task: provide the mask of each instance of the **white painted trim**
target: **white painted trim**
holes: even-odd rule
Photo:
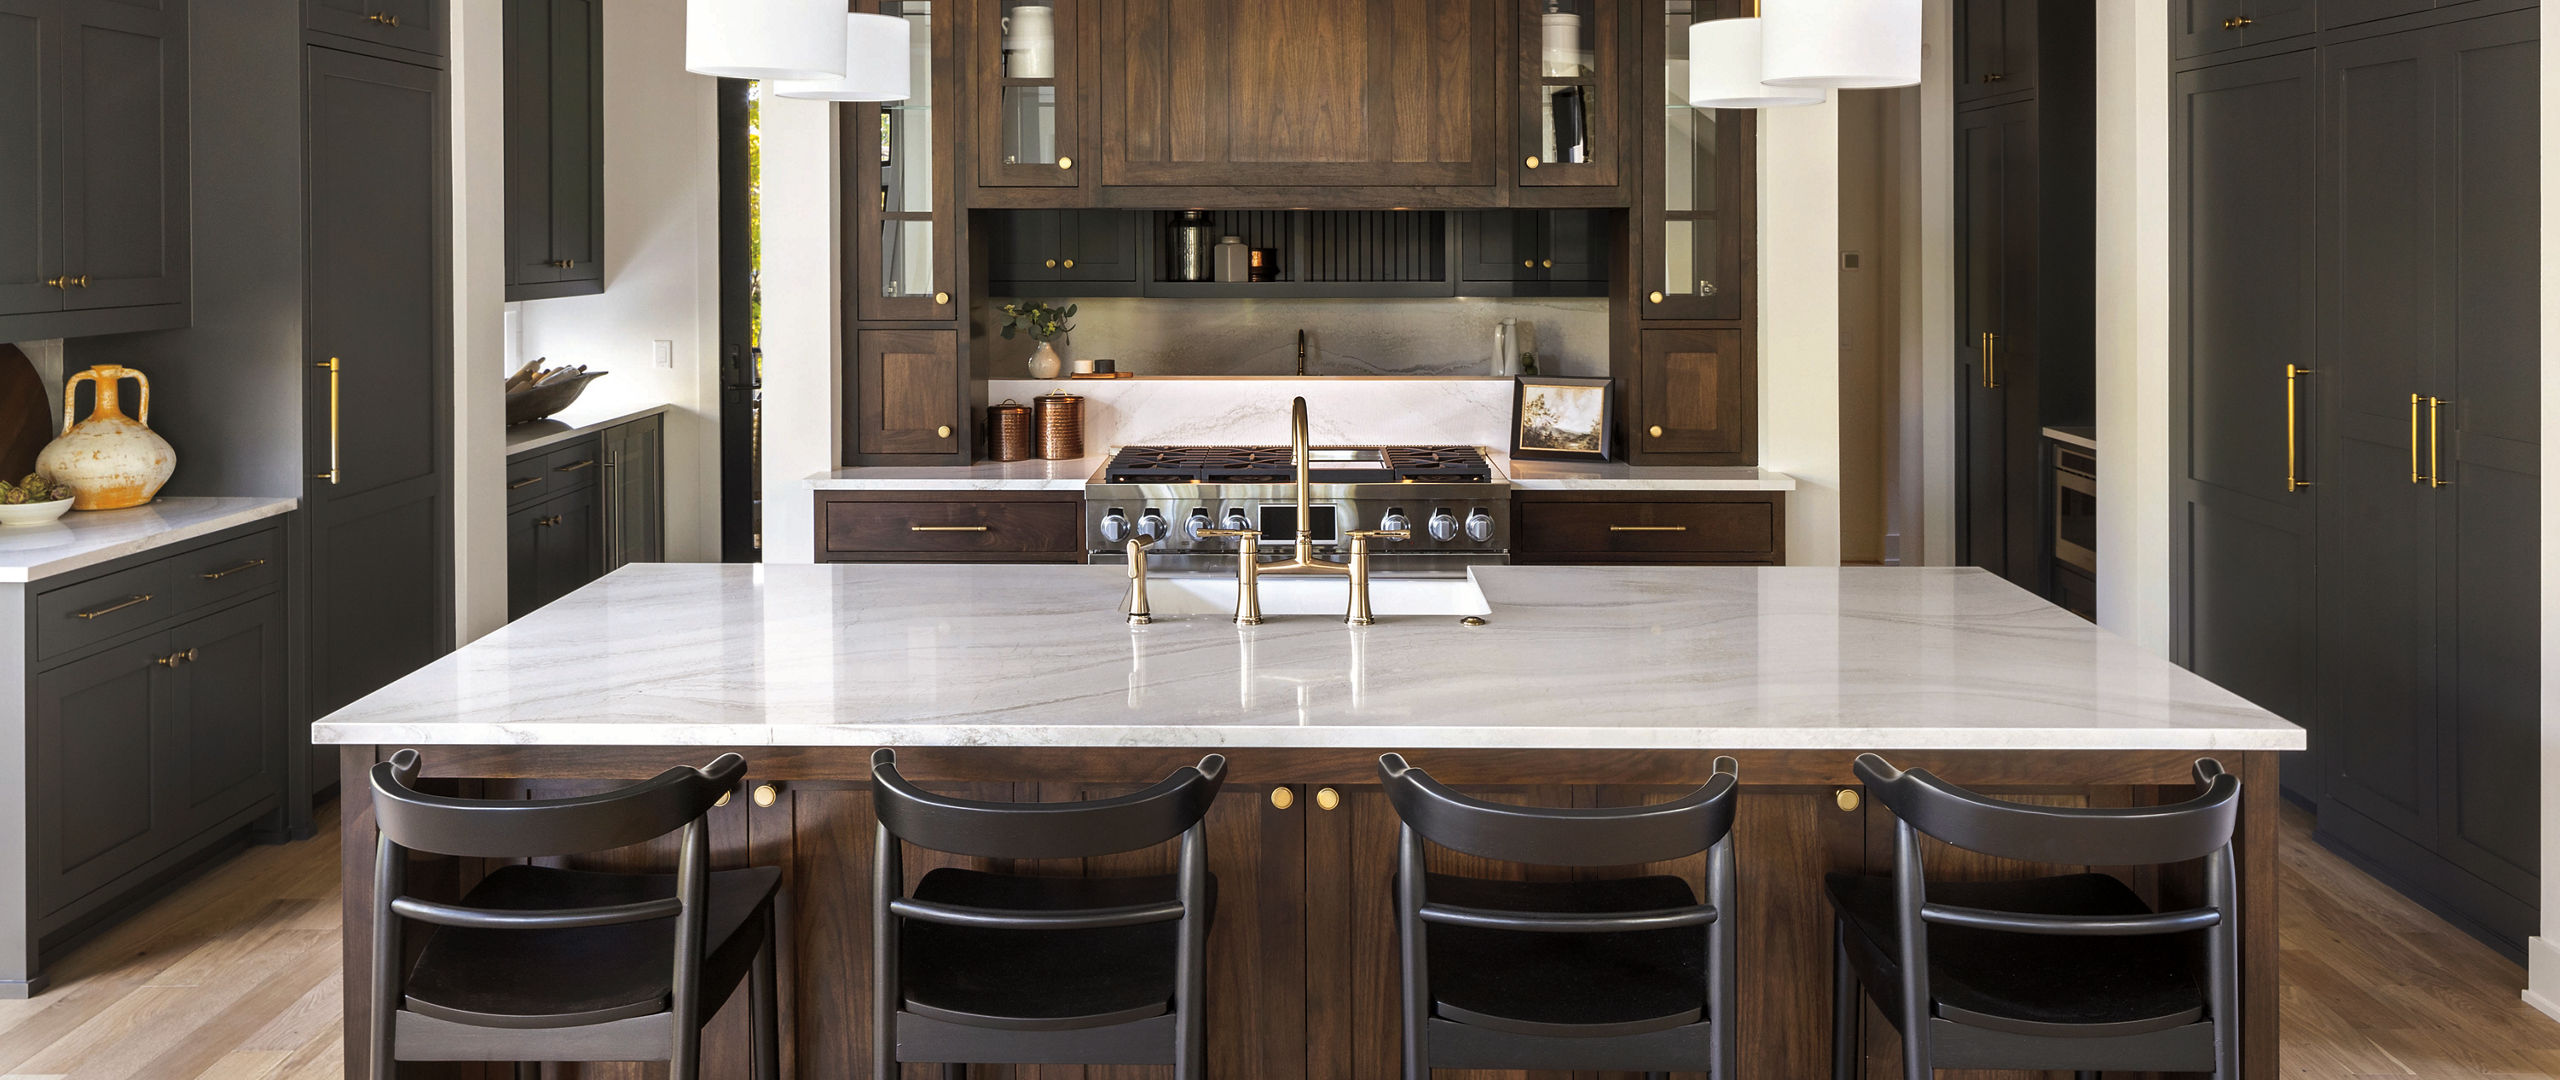
[[[762,412],[763,562],[776,564],[815,562],[813,495],[805,480],[838,464],[841,343],[837,122],[833,103],[767,97],[760,104],[764,391]]]
[[[2552,941],[2560,936],[2560,633],[2552,632],[2560,615],[2560,379],[2555,379],[2555,345],[2560,345],[2560,170],[2554,170],[2554,155],[2560,155],[2560,51],[2550,46],[2560,39],[2560,4],[2540,7],[2540,139],[2542,155],[2540,202],[2540,400],[2542,429],[2540,493],[2541,687],[2541,876],[2540,935],[2529,942],[2529,987],[2525,1001],[2560,1019],[2560,957]]]
[[[452,241],[454,573],[457,644],[467,643],[505,624],[508,615],[503,384],[496,376],[507,348],[504,215],[491,209],[505,205],[503,15],[497,4],[454,4],[450,64]]]
[[[2101,498],[2098,511],[2098,612],[2100,624],[2165,657],[2170,649],[2169,185],[2169,24],[2156,8],[2143,5],[2100,5],[2096,14],[2097,144],[2095,228],[2095,406]]]
[[[1840,277],[1835,259],[1839,247],[1840,117],[1836,96],[1823,104],[1762,110],[1758,127],[1760,318],[1759,433],[1761,466],[1793,476],[1799,485],[1786,502],[1786,555],[1789,565],[1837,566],[1841,554]]]

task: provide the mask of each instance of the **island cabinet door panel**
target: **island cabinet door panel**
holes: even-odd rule
[[[865,330],[858,333],[849,393],[853,398],[847,413],[854,426],[849,464],[922,457],[968,456],[971,448],[963,413],[969,378],[960,355],[957,333],[945,330]]]
[[[189,278],[186,8],[179,0],[140,3],[66,5],[62,111],[63,270],[76,284],[64,291],[63,307],[76,310],[185,302]]]
[[[1638,458],[1656,463],[1749,464],[1756,461],[1756,369],[1745,332],[1737,329],[1643,330],[1640,335],[1641,371],[1632,412],[1636,419],[1631,441]]]
[[[1498,120],[1510,114],[1498,97],[1500,16],[1496,0],[1102,0],[1100,95],[1103,184],[1116,185],[1243,187],[1359,186],[1364,187],[1488,186],[1497,182]]]
[[[157,634],[36,675],[30,686],[31,890],[37,916],[56,912],[160,853],[175,815],[164,795],[170,788],[165,771],[177,763],[170,730],[171,688],[162,674],[170,651],[168,635]]]

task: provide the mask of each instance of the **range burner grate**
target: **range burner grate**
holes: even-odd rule
[[[1118,451],[1106,472],[1106,483],[1270,484],[1291,482],[1294,470],[1291,448],[1259,446],[1132,446]],[[1489,482],[1491,469],[1481,450],[1465,446],[1391,446],[1349,450],[1319,448],[1311,465],[1311,478],[1326,483],[1389,482]]]

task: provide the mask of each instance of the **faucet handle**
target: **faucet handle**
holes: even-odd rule
[[[1376,539],[1407,540],[1411,538],[1412,532],[1410,528],[1396,528],[1394,529],[1359,530],[1350,531],[1344,534],[1348,539]]]
[[[1203,538],[1245,538],[1257,541],[1263,534],[1259,529],[1231,529],[1220,528],[1200,530],[1197,535]]]

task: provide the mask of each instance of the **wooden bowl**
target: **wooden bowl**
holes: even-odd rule
[[[607,374],[603,371],[593,371],[578,376],[540,385],[511,391],[506,394],[506,422],[510,426],[547,418],[569,407],[581,394],[586,384]]]

